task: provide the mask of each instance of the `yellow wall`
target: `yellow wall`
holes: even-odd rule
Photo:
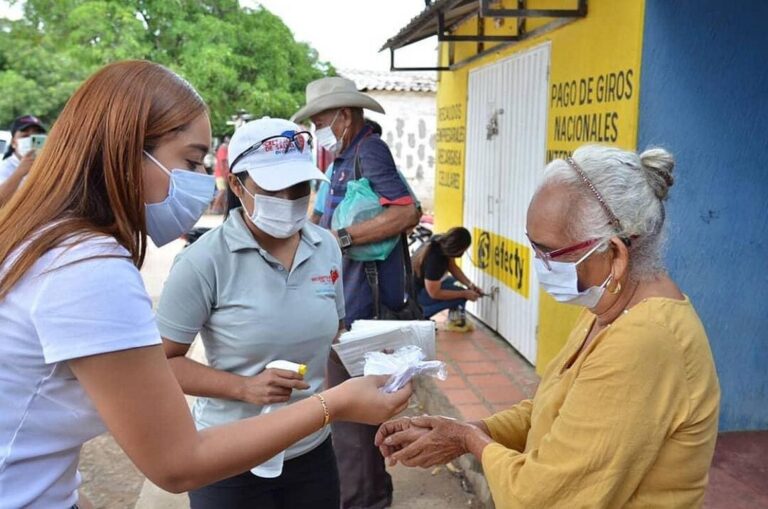
[[[467,92],[467,68],[457,71],[440,73],[437,97],[438,110],[437,114],[435,196],[435,232],[443,232],[454,226],[461,225],[463,220],[464,172]],[[441,53],[447,53],[447,46],[441,48]]]
[[[496,51],[457,70],[440,73],[438,93],[438,131],[435,199],[436,231],[442,231],[463,222],[465,144],[457,133],[466,130],[467,80],[469,71],[548,41],[552,43],[547,140],[547,161],[563,156],[585,143],[607,143],[630,149],[636,148],[640,68],[644,7],[644,0],[589,0],[587,16],[541,36]],[[580,308],[558,304],[544,292],[540,292],[537,371],[541,372],[562,346]],[[440,43],[441,64],[447,65],[451,52],[455,63],[477,53],[478,45],[473,42]],[[508,18],[502,22],[489,19],[483,20],[486,34],[515,34],[517,29],[516,19]],[[528,0],[527,8],[573,8],[575,0]],[[470,18],[453,33],[465,35],[477,33],[477,18]],[[549,20],[528,20],[526,28],[529,32]],[[514,8],[518,2],[512,0],[504,0],[505,7]],[[495,46],[486,42],[485,49]]]

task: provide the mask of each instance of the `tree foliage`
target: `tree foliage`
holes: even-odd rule
[[[334,72],[330,64],[318,60],[317,52],[307,44],[295,41],[291,32],[280,19],[264,8],[249,9],[240,7],[237,0],[26,0],[21,20],[0,19],[0,125],[8,125],[18,114],[34,113],[49,122],[54,120],[69,97],[88,75],[109,62],[126,59],[145,59],[160,63],[174,70],[193,84],[209,104],[214,132],[220,134],[229,131],[226,121],[237,110],[245,110],[257,116],[289,117],[303,103],[305,86],[310,81]]]

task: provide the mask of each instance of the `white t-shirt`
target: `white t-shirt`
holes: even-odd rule
[[[10,156],[4,160],[0,161],[0,184],[6,181],[14,172],[20,164],[20,160],[15,153]]]
[[[81,444],[105,431],[102,421],[83,389],[68,367],[67,360],[102,353],[158,344],[160,340],[151,305],[140,275],[123,248],[112,238],[100,237],[83,241],[75,247],[53,249],[41,257],[0,303],[0,509],[35,508],[67,508],[77,502],[77,489],[81,481],[77,467]],[[99,255],[117,255],[121,258],[92,258]],[[7,270],[7,264],[0,268],[0,274]]]

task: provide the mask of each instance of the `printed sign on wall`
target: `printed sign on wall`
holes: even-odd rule
[[[473,232],[473,255],[471,260],[475,266],[491,275],[523,297],[529,299],[530,281],[531,255],[529,247],[495,233],[474,227]]]

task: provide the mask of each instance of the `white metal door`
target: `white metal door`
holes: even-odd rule
[[[532,255],[525,236],[525,217],[528,203],[545,164],[546,152],[547,99],[550,47],[548,43],[475,71],[470,75],[468,114],[465,225],[474,233],[485,225],[490,233],[482,242],[488,242],[489,252],[486,260],[463,264],[472,268],[473,275],[482,273],[496,290],[491,304],[485,299],[469,310],[494,329],[532,363],[536,360],[536,330],[538,319],[538,284],[532,269]],[[485,91],[484,104],[493,103],[495,110],[485,110],[485,118],[474,117],[472,103],[480,91]],[[492,148],[494,159],[482,161],[480,153]],[[494,309],[494,320],[486,320],[484,313],[486,306]],[[470,166],[470,161],[486,162],[482,165]],[[484,202],[489,217],[482,218]],[[484,125],[472,127],[473,120]],[[472,238],[476,243],[482,239]],[[482,192],[487,191],[490,198]]]
[[[501,147],[497,136],[488,137],[488,120],[494,115],[498,115],[500,96],[498,88],[500,70],[495,66],[488,66],[469,73],[469,93],[467,109],[467,133],[466,137],[464,225],[473,235],[472,261],[466,261],[462,264],[468,277],[480,287],[492,294],[498,283],[493,276],[492,267],[487,264],[490,246],[489,237],[484,233],[497,231],[499,224],[499,217],[497,213],[499,176],[498,169],[501,163]],[[484,298],[474,303],[469,303],[468,310],[493,329],[497,329],[498,305],[496,298]]]

